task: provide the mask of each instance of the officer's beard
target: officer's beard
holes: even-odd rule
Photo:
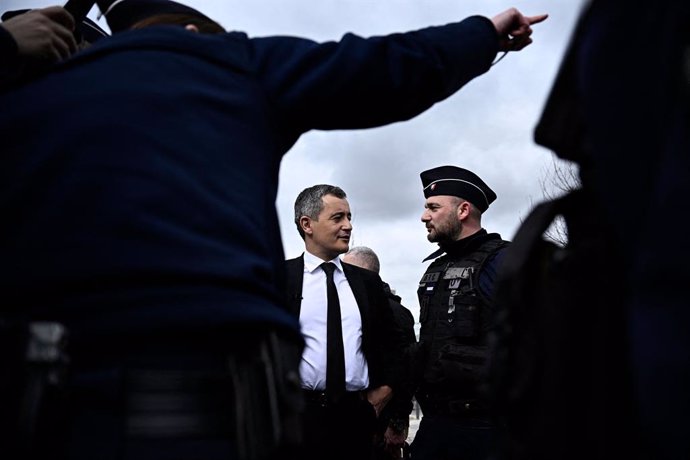
[[[462,223],[457,220],[448,219],[447,221],[441,223],[441,225],[434,225],[432,232],[428,233],[427,237],[430,242],[434,242],[440,245],[448,244],[458,240],[460,237],[462,230]]]

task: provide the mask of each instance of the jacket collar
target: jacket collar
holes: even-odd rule
[[[468,253],[475,249],[483,243],[488,235],[487,231],[484,229],[480,229],[479,231],[469,236],[453,242],[439,244],[439,249],[435,251],[424,259],[422,262],[437,258],[445,253],[453,256]]]

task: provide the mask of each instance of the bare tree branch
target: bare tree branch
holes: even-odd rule
[[[577,164],[561,160],[554,155],[552,159],[552,164],[550,170],[545,172],[544,176],[540,180],[540,185],[543,196],[546,200],[552,200],[568,193],[576,189],[580,188],[581,184]],[[545,238],[561,246],[565,246],[568,241],[567,227],[562,217],[560,215],[547,230],[544,235]]]

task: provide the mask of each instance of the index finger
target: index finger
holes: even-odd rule
[[[75,27],[75,23],[74,19],[70,13],[61,6],[53,6],[40,9],[38,11],[52,20],[62,25],[72,31],[73,31]]]
[[[530,25],[542,22],[548,18],[548,14],[543,14],[541,15],[532,16],[528,17],[525,17],[529,25]]]

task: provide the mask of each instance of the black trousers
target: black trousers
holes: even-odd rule
[[[371,460],[373,453],[373,445],[376,426],[376,415],[373,406],[367,401],[365,392],[349,392],[342,401],[335,405],[326,403],[322,395],[311,391],[305,391],[305,401],[306,405],[303,417],[303,433],[304,439],[299,458],[303,460]]]

